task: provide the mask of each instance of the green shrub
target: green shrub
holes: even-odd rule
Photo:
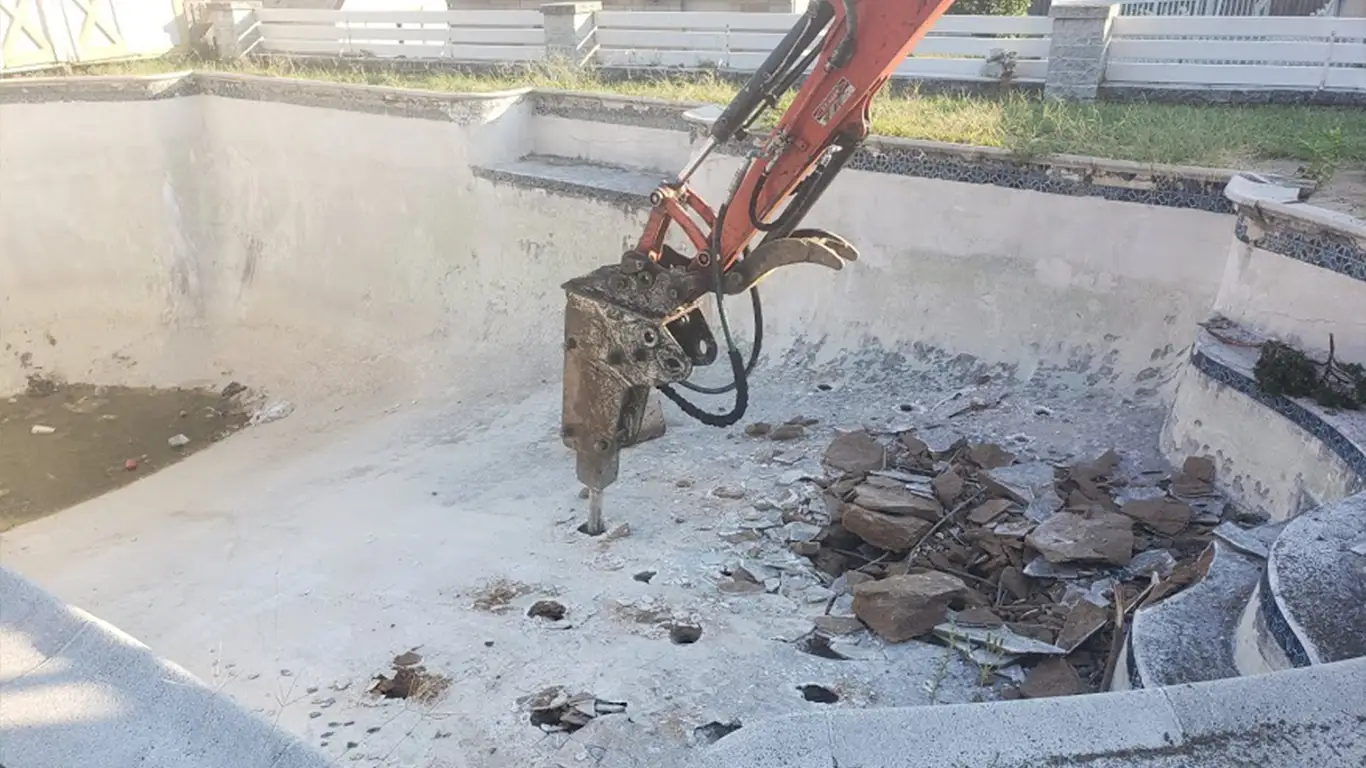
[[[945,13],[961,15],[993,15],[1008,16],[1023,15],[1028,11],[1030,4],[1029,0],[956,0]]]

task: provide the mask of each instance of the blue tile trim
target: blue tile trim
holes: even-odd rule
[[[1307,431],[1330,448],[1359,476],[1366,478],[1366,455],[1334,426],[1303,406],[1291,399],[1262,392],[1253,378],[1218,361],[1198,349],[1192,352],[1191,361],[1196,368],[1206,375],[1265,405]]]
[[[1310,230],[1292,219],[1279,217],[1267,223],[1273,227],[1254,239],[1250,236],[1247,215],[1240,212],[1235,227],[1235,236],[1243,243],[1316,266],[1366,282],[1366,248],[1354,238],[1333,231],[1320,229]]]
[[[1302,643],[1289,624],[1276,602],[1269,579],[1269,568],[1264,570],[1260,583],[1259,595],[1260,611],[1270,634],[1295,667],[1309,667],[1311,663],[1307,652]]]

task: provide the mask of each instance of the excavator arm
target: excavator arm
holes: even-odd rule
[[[584,532],[601,533],[601,491],[617,479],[620,449],[636,440],[652,388],[707,425],[723,427],[738,423],[748,406],[748,377],[758,359],[763,323],[757,283],[777,268],[806,262],[838,269],[858,256],[853,246],[835,234],[800,227],[800,223],[868,134],[870,102],[953,0],[815,0],[726,108],[710,124],[706,140],[677,178],[653,191],[650,217],[636,246],[616,262],[566,282],[562,440],[577,453],[577,478],[593,492],[593,512]],[[687,182],[711,153],[721,147],[746,149],[746,159],[725,201],[714,210]],[[733,382],[726,387],[702,387],[688,381],[695,368],[714,364],[721,349],[699,306],[708,296],[714,297]],[[757,336],[747,362],[736,347],[725,314],[724,297],[750,292]],[[677,388],[705,394],[735,393],[730,411],[712,414],[688,400]],[[766,111],[773,110],[800,80],[793,102],[757,142],[752,135]],[[692,251],[687,255],[664,242],[675,224],[684,233]]]

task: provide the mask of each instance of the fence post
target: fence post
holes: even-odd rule
[[[258,12],[262,4],[259,0],[210,0],[204,7],[216,58],[226,61],[239,59],[251,52],[260,39]]]
[[[1070,101],[1095,101],[1105,74],[1107,53],[1114,18],[1118,15],[1120,3],[1115,0],[1054,0],[1049,11],[1052,22],[1048,66],[1044,92],[1046,97]]]
[[[566,61],[579,68],[595,61],[597,50],[596,30],[597,26],[596,13],[602,10],[602,2],[593,1],[558,2],[541,5],[547,60]]]

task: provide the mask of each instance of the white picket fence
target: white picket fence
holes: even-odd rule
[[[1366,19],[1320,17],[1246,18],[1129,16],[1115,19],[1104,78],[1108,84],[1317,89],[1321,88],[1366,90]]]
[[[395,57],[473,62],[523,62],[544,59],[545,44],[541,12],[532,10],[456,11],[349,11],[262,9],[257,12],[260,23],[261,49],[265,52],[313,55]]]
[[[757,68],[799,18],[791,14],[655,12],[601,12],[597,14],[598,62],[615,67],[711,67],[748,72]],[[897,71],[899,76],[969,80],[983,78],[983,67],[993,48],[1016,53],[1015,80],[1041,82],[1046,74],[1051,20],[1045,17],[944,16]]]

